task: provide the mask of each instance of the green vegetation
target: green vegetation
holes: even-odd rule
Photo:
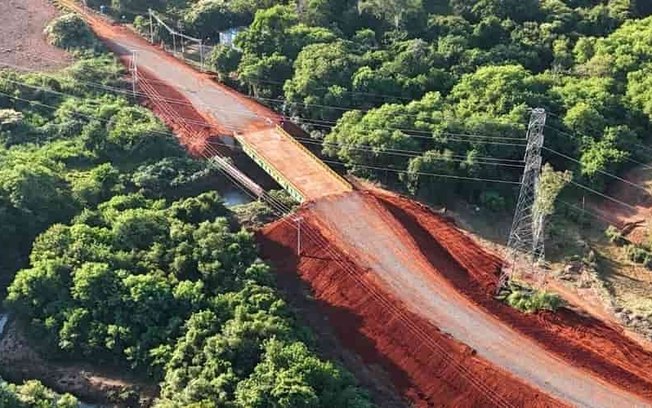
[[[529,107],[545,107],[549,113],[546,146],[579,159],[580,165],[545,151],[546,159],[557,169],[572,169],[575,179],[602,190],[608,180],[603,172],[618,172],[632,165],[631,159],[643,162],[646,153],[637,147],[651,130],[652,102],[649,95],[652,49],[652,9],[642,0],[513,0],[385,1],[313,0],[305,2],[248,0],[224,2],[220,0],[194,2],[180,1],[157,7],[172,21],[183,21],[185,30],[203,38],[216,39],[219,31],[244,24],[248,28],[236,37],[236,47],[216,46],[210,60],[222,79],[243,89],[290,116],[302,118],[304,127],[323,142],[324,154],[340,161],[352,172],[381,181],[431,201],[441,202],[460,197],[498,211],[512,205],[515,186],[458,179],[464,177],[519,181],[521,167],[497,165],[496,160],[515,162],[523,158],[523,148],[508,138],[524,138]],[[142,13],[150,2],[128,1],[130,13]],[[433,173],[452,177],[438,178],[423,173]],[[147,31],[145,19],[140,28]]]
[[[628,240],[623,236],[622,232],[615,227],[611,225],[604,231],[606,236],[610,242],[616,244],[624,249],[624,253],[629,260],[633,262],[644,266],[652,270],[652,235],[649,230],[646,233],[646,238],[641,242],[635,243]]]
[[[200,402],[206,406],[354,406],[368,406],[368,402],[352,384],[352,378],[332,364],[319,360],[302,342],[308,339],[294,322],[285,304],[272,287],[273,281],[268,267],[258,260],[253,235],[237,228],[217,194],[211,192],[173,202],[147,199],[141,194],[116,195],[93,210],[85,210],[69,226],[55,224],[37,238],[30,256],[31,267],[20,271],[9,288],[6,304],[9,309],[30,323],[34,338],[43,339],[50,351],[116,364],[126,363],[163,381],[161,406],[184,406]]]
[[[66,14],[56,18],[48,24],[44,31],[50,43],[58,47],[70,50],[86,50],[95,48],[99,48],[99,43],[82,18],[75,14]]]
[[[69,394],[59,395],[44,386],[38,381],[33,380],[28,381],[21,385],[15,385],[6,383],[0,377],[0,408],[77,408],[79,405],[75,397]]]
[[[253,234],[245,231],[214,190],[216,176],[207,163],[190,159],[173,136],[152,113],[105,87],[124,89],[121,70],[112,58],[98,53],[91,42],[70,35],[82,31],[71,16],[52,24],[59,45],[79,49],[78,55],[89,56],[57,75],[0,72],[0,244],[3,249],[1,276],[3,285],[10,280],[4,305],[27,329],[36,346],[51,358],[88,361],[127,369],[161,383],[160,407],[367,407],[372,405],[349,373],[331,362],[321,360],[312,349],[312,334],[298,324],[276,289],[268,266],[258,259]],[[33,381],[21,386],[0,384],[0,407],[73,407],[77,402],[69,396],[60,397]],[[243,208],[239,214],[255,223],[268,216],[269,209]],[[276,193],[289,206],[290,200]]]
[[[0,286],[4,286],[19,267],[23,265],[35,237],[54,223],[66,223],[84,209],[91,209],[116,194],[140,192],[151,198],[172,198],[199,193],[213,173],[203,163],[191,160],[159,121],[146,109],[133,105],[124,97],[103,91],[101,87],[85,86],[85,81],[111,86],[121,86],[122,71],[112,58],[103,56],[81,60],[53,78],[49,75],[0,72],[0,226],[0,246],[4,249],[0,263]]]
[[[539,311],[547,310],[553,312],[563,305],[562,299],[556,294],[544,291],[536,290],[528,287],[522,286],[512,282],[507,289],[503,291],[498,295],[498,299],[502,300],[509,305],[517,309],[526,313],[533,313]]]

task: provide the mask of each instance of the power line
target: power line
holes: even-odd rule
[[[414,172],[407,169],[395,169],[390,167],[378,166],[373,166],[357,164],[347,164],[339,161],[325,160],[321,160],[326,163],[341,165],[347,167],[362,168],[387,171],[399,173],[412,174],[427,176],[465,180],[500,183],[505,184],[520,185],[520,182],[507,180],[495,179],[489,179],[483,178],[452,175],[424,172]]]
[[[518,184],[520,183],[505,180],[491,179],[450,175],[424,172],[414,172],[411,174],[434,177],[449,178],[480,181],[510,184]],[[42,103],[38,101],[31,101],[27,99],[18,97],[1,92],[0,94],[10,98],[45,107],[50,109],[57,110],[58,107]],[[389,167],[358,165],[353,166],[400,173],[406,173],[407,169],[394,169]],[[83,117],[109,123],[110,119],[105,119],[95,115],[91,115],[83,113],[75,112],[74,113]],[[327,163],[341,165],[347,167],[351,165],[340,161],[330,160],[321,160]],[[148,132],[168,136],[177,137],[172,133],[152,130]],[[216,142],[211,142],[211,144],[232,148],[232,145]],[[176,115],[179,117],[186,121],[182,116]],[[83,99],[80,96],[75,98]],[[231,131],[236,131],[232,127]],[[71,95],[69,96],[76,97]]]
[[[358,147],[364,147],[368,149],[372,149],[375,154],[374,146],[364,144],[329,142],[322,139],[321,141],[308,137],[300,137],[294,136],[295,139],[303,141],[323,144],[344,147],[349,147],[353,148]],[[473,159],[501,162],[508,162],[517,164],[522,167],[523,160],[498,158],[485,156],[474,156]],[[405,149],[391,148],[383,148],[381,152],[376,152],[380,154],[385,151],[390,152],[409,153],[421,155],[428,151],[421,151]],[[467,160],[468,156],[466,155],[454,154],[451,156]]]
[[[411,158],[424,157],[422,156],[429,151],[417,152],[413,153],[415,154],[392,151],[391,150],[385,151],[376,151],[372,148],[367,148],[363,146],[355,147],[359,145],[348,145],[335,143],[314,141],[314,140],[303,138],[296,138],[303,143],[324,146],[332,146],[341,147],[352,150],[372,153],[375,155],[386,155],[399,156]],[[508,167],[523,168],[524,165],[493,162],[488,162],[474,161],[470,158],[463,158],[465,159],[450,157],[442,157],[438,160],[450,161],[475,165],[488,165]]]
[[[0,91],[0,95],[13,99],[22,101],[30,104],[34,104],[50,109],[55,110],[59,109],[59,107],[47,104],[37,101],[27,99],[11,95]],[[73,111],[74,114],[78,116],[84,117],[91,120],[95,120],[108,123],[112,120],[103,118],[97,115],[93,115],[82,113],[77,111]],[[154,130],[148,130],[149,133],[157,134],[167,136],[177,137],[174,133]],[[217,145],[231,148],[231,145],[211,141],[211,143]]]
[[[448,141],[473,144],[481,144],[518,147],[524,147],[524,144],[501,142],[497,142],[485,140],[466,140],[459,137],[447,137]],[[80,96],[69,94],[40,86],[33,85],[25,82],[17,81],[5,78],[4,80],[12,83],[47,92],[64,96],[80,98]],[[212,108],[211,109],[222,112],[233,113],[240,116],[261,118],[261,116],[254,114],[220,108]],[[132,94],[132,91],[122,90],[114,88],[115,87],[102,86],[102,89],[127,95]],[[403,134],[403,136],[407,138],[421,138],[436,142],[432,137],[427,137]],[[188,120],[191,122],[199,125],[208,126],[214,126],[214,125],[205,121]],[[186,101],[178,103],[181,105],[195,107]],[[142,92],[136,92],[136,95],[140,96],[147,97],[147,94]],[[171,104],[180,101],[175,99],[167,99]],[[451,133],[451,135],[472,136],[472,135],[457,134]]]
[[[387,126],[386,128],[392,130],[397,130],[409,133],[406,137],[420,139],[432,139],[433,134],[445,136],[466,137],[495,140],[508,140],[525,142],[524,138],[516,137],[510,137],[486,135],[467,133],[436,131],[428,131],[420,129]],[[315,123],[323,127],[333,128],[324,124],[338,125],[337,121],[318,119],[303,118],[299,117],[300,120],[309,124]],[[255,97],[239,93],[243,97],[251,100],[255,102],[260,101],[272,101],[281,103],[285,103],[289,101],[281,99]],[[519,124],[491,121],[485,121],[485,123],[491,123],[503,125],[517,125]],[[327,107],[331,105],[307,104],[300,103],[307,106]],[[169,83],[163,80],[155,79],[154,82],[161,83],[170,86]],[[413,114],[405,113],[405,116],[410,116],[421,117],[417,114]],[[220,92],[209,88],[204,91],[211,92]],[[352,109],[362,112],[368,112],[369,110]],[[184,87],[179,87],[187,91],[192,91]],[[525,146],[525,143],[513,145]],[[418,136],[419,134],[428,136]],[[284,116],[286,118],[291,119],[290,117]]]
[[[574,139],[576,135],[577,135],[591,139],[594,137],[579,133],[573,134],[556,128],[552,126],[546,126],[548,127],[556,132],[570,137]],[[632,142],[631,144],[642,149],[652,152],[652,147],[637,143]],[[635,164],[637,164],[651,168],[651,167],[639,161],[635,160],[630,157],[625,157],[625,160],[629,161]],[[555,114],[551,114],[562,120],[564,119],[560,116]],[[596,129],[597,133],[604,133],[604,129],[599,131]]]
[[[643,191],[648,194],[650,194],[647,189],[635,183],[629,181],[611,173],[601,170],[597,169],[596,171],[602,174],[613,178],[633,187]],[[544,146],[543,149],[544,149],[559,156],[576,163],[582,165],[580,161],[565,154]]]
[[[426,176],[470,180],[502,183],[517,184],[519,183],[502,180],[488,179],[484,178],[472,177],[457,176],[423,172],[416,172],[412,174],[416,174]],[[401,170],[393,169],[388,167],[370,166],[356,165],[359,167],[373,168],[377,170],[382,170],[394,172],[404,172],[407,170]],[[81,99],[81,97],[70,95],[60,92],[47,89],[42,90],[55,93],[61,95],[75,97]],[[327,163],[338,164],[346,166],[348,165],[342,162],[330,160]],[[28,84],[23,85],[37,89],[41,89],[43,88],[34,86]],[[206,122],[197,122],[203,125],[212,126],[212,125]],[[219,143],[217,144],[229,147],[228,145]],[[26,101],[28,101],[21,98],[17,98]],[[10,95],[4,94],[8,97]]]
[[[581,207],[572,204],[560,199],[557,200],[568,207],[573,208],[576,210],[580,211],[589,215],[591,215],[596,218],[606,222],[609,225],[614,225],[615,223],[611,220],[608,219],[603,216],[595,214]]]
[[[334,261],[361,286],[365,289],[382,305],[392,313],[405,324],[408,330],[413,330],[416,334],[428,348],[435,347],[450,364],[457,371],[468,381],[488,398],[499,406],[513,407],[513,405],[471,374],[466,367],[453,358],[440,344],[432,339],[423,329],[418,326],[399,308],[374,287],[364,281],[349,264],[352,261],[343,259],[341,254],[332,249],[332,244],[324,239],[319,232],[315,231],[308,225],[304,227],[304,234],[308,236],[321,249],[326,251],[330,255],[330,259]],[[265,194],[264,199],[269,202],[273,212],[280,216],[283,223],[293,226],[286,216],[291,212],[288,208],[268,194]]]
[[[626,207],[632,210],[637,211],[637,208],[633,206],[615,198],[584,185],[573,180],[570,180],[570,183],[580,188],[590,192],[598,195],[613,202],[617,203]]]
[[[526,145],[521,143],[495,142],[492,140],[506,140],[525,141],[521,138],[492,136],[476,134],[435,131],[430,132],[422,130],[403,128],[395,128],[389,127],[386,129],[397,130],[404,132],[408,132],[403,137],[415,139],[421,139],[433,141],[435,135],[446,137],[453,141],[466,143],[489,144],[504,146],[524,147]],[[123,94],[128,95],[132,94],[132,92],[109,86],[103,84],[84,81],[78,81],[92,87]],[[211,107],[211,109],[223,112],[233,113],[245,117],[260,118],[260,115],[244,112],[240,110],[232,110],[221,108]],[[162,97],[167,101],[180,105],[194,107],[192,104],[184,100]],[[29,87],[36,88],[56,93],[57,91],[51,90],[26,83],[9,79],[4,80]],[[163,84],[170,86],[167,82],[159,80],[147,80]],[[44,76],[56,79],[61,79],[57,76],[41,74]],[[0,62],[3,65],[22,68],[11,64]],[[301,121],[310,123],[313,120],[300,118]],[[316,125],[331,129],[335,126],[319,125]],[[138,91],[136,94],[142,96],[148,96],[144,93]],[[479,139],[477,140],[464,140],[465,137]],[[413,133],[427,134],[429,136],[421,136]],[[334,124],[338,122],[329,121],[318,121],[321,122],[328,122]],[[204,89],[209,92],[217,92],[210,89]],[[191,91],[184,87],[179,87],[184,90]],[[285,119],[292,119],[285,116],[280,116]]]
[[[317,242],[318,246],[331,253],[331,259],[335,260],[341,267],[383,305],[390,310],[410,329],[416,331],[417,336],[428,346],[437,348],[444,358],[450,362],[452,367],[488,398],[498,405],[503,406],[512,407],[510,403],[472,375],[462,364],[452,358],[448,352],[437,342],[432,339],[425,331],[411,321],[396,305],[389,301],[372,286],[365,283],[346,262],[341,260],[336,251],[330,249],[332,245],[321,238],[322,243]],[[314,241],[318,241],[319,236],[318,233],[313,233],[309,227],[305,233]],[[266,194],[265,198],[272,203],[272,212],[279,203],[270,196]],[[285,217],[281,218],[282,222],[290,223]],[[280,206],[281,210],[285,207]]]

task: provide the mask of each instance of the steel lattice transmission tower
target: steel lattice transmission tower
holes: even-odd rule
[[[517,205],[508,241],[508,256],[506,261],[503,265],[502,271],[497,291],[501,290],[513,276],[518,276],[524,273],[536,274],[536,266],[544,257],[544,247],[543,224],[545,216],[535,205],[538,189],[542,163],[541,153],[544,141],[544,130],[546,119],[546,111],[541,108],[532,109],[527,136],[527,143],[525,155],[525,166]]]

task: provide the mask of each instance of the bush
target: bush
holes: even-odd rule
[[[523,287],[513,284],[511,284],[506,292],[501,294],[500,299],[505,301],[509,305],[517,309],[526,313],[532,313],[543,310],[547,310],[555,312],[563,303],[562,299],[556,294],[548,292],[535,290],[530,288]]]
[[[9,384],[0,377],[0,407],[15,408],[39,408],[43,407],[62,408],[75,408],[80,406],[76,398],[69,394],[60,395],[47,388],[41,382],[34,380],[30,380],[21,385]]]
[[[622,245],[626,242],[622,234],[617,228],[612,225],[611,225],[605,230],[605,234],[607,238],[608,238],[610,242],[618,245]]]
[[[634,245],[628,245],[625,249],[626,254],[628,259],[634,262],[642,265],[648,268],[652,268],[652,251],[642,246],[633,244]]]
[[[51,44],[58,47],[70,50],[77,49],[93,49],[97,44],[96,39],[82,18],[75,14],[66,14],[55,19],[45,28],[44,32]]]
[[[480,196],[480,204],[491,211],[496,212],[502,211],[506,209],[506,205],[504,197],[499,193],[495,191],[483,191]]]

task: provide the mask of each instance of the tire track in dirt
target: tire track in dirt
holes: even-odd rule
[[[564,405],[528,386],[475,355],[474,351],[443,333],[424,319],[407,310],[403,303],[386,292],[382,292],[383,303],[373,294],[380,289],[374,282],[372,273],[361,268],[338,249],[327,250],[315,241],[330,240],[327,236],[318,235],[318,239],[304,239],[302,259],[297,259],[294,247],[297,238],[296,227],[282,220],[266,227],[258,235],[263,257],[271,261],[281,275],[298,273],[311,287],[315,296],[323,305],[325,314],[344,345],[359,354],[367,365],[381,366],[390,376],[397,389],[418,407],[489,407],[498,406],[495,399],[489,399],[456,371],[443,353],[438,353],[425,346],[413,327],[406,326],[404,319],[398,317],[395,310],[389,310],[384,304],[389,302],[417,326],[416,330],[425,332],[440,344],[446,354],[454,359],[455,364],[462,364],[477,381],[481,381],[501,398],[517,406],[540,407],[558,407]],[[306,220],[314,231],[320,228]],[[355,275],[346,272],[344,268],[355,271]],[[346,262],[346,268],[340,266],[341,262]]]
[[[499,259],[479,248],[471,239],[456,228],[451,221],[444,219],[425,207],[406,199],[387,194],[379,194],[378,197],[385,205],[409,230],[412,236],[420,242],[421,251],[426,257],[431,251],[433,239],[444,248],[463,268],[439,268],[442,273],[458,290],[481,307],[573,365],[587,370],[607,381],[652,400],[652,355],[619,331],[596,319],[578,314],[570,309],[562,309],[555,313],[546,312],[528,315],[519,312],[495,300],[493,296],[500,264]]]
[[[384,208],[372,194],[356,192],[350,195],[321,200],[313,204],[311,211],[330,241],[336,243],[357,265],[371,270],[376,283],[394,296],[403,300],[409,309],[429,320],[432,324],[449,333],[457,340],[477,350],[479,356],[488,360],[498,367],[552,395],[579,406],[648,406],[650,401],[608,383],[568,364],[564,359],[547,351],[531,338],[512,329],[459,293],[444,276],[442,270],[451,271],[455,274],[463,273],[460,260],[482,268],[500,263],[497,257],[476,257],[473,253],[482,250],[457,229],[451,229],[446,240],[449,248],[459,259],[454,259],[445,249],[430,238],[429,257],[424,256],[418,242],[409,230]]]

